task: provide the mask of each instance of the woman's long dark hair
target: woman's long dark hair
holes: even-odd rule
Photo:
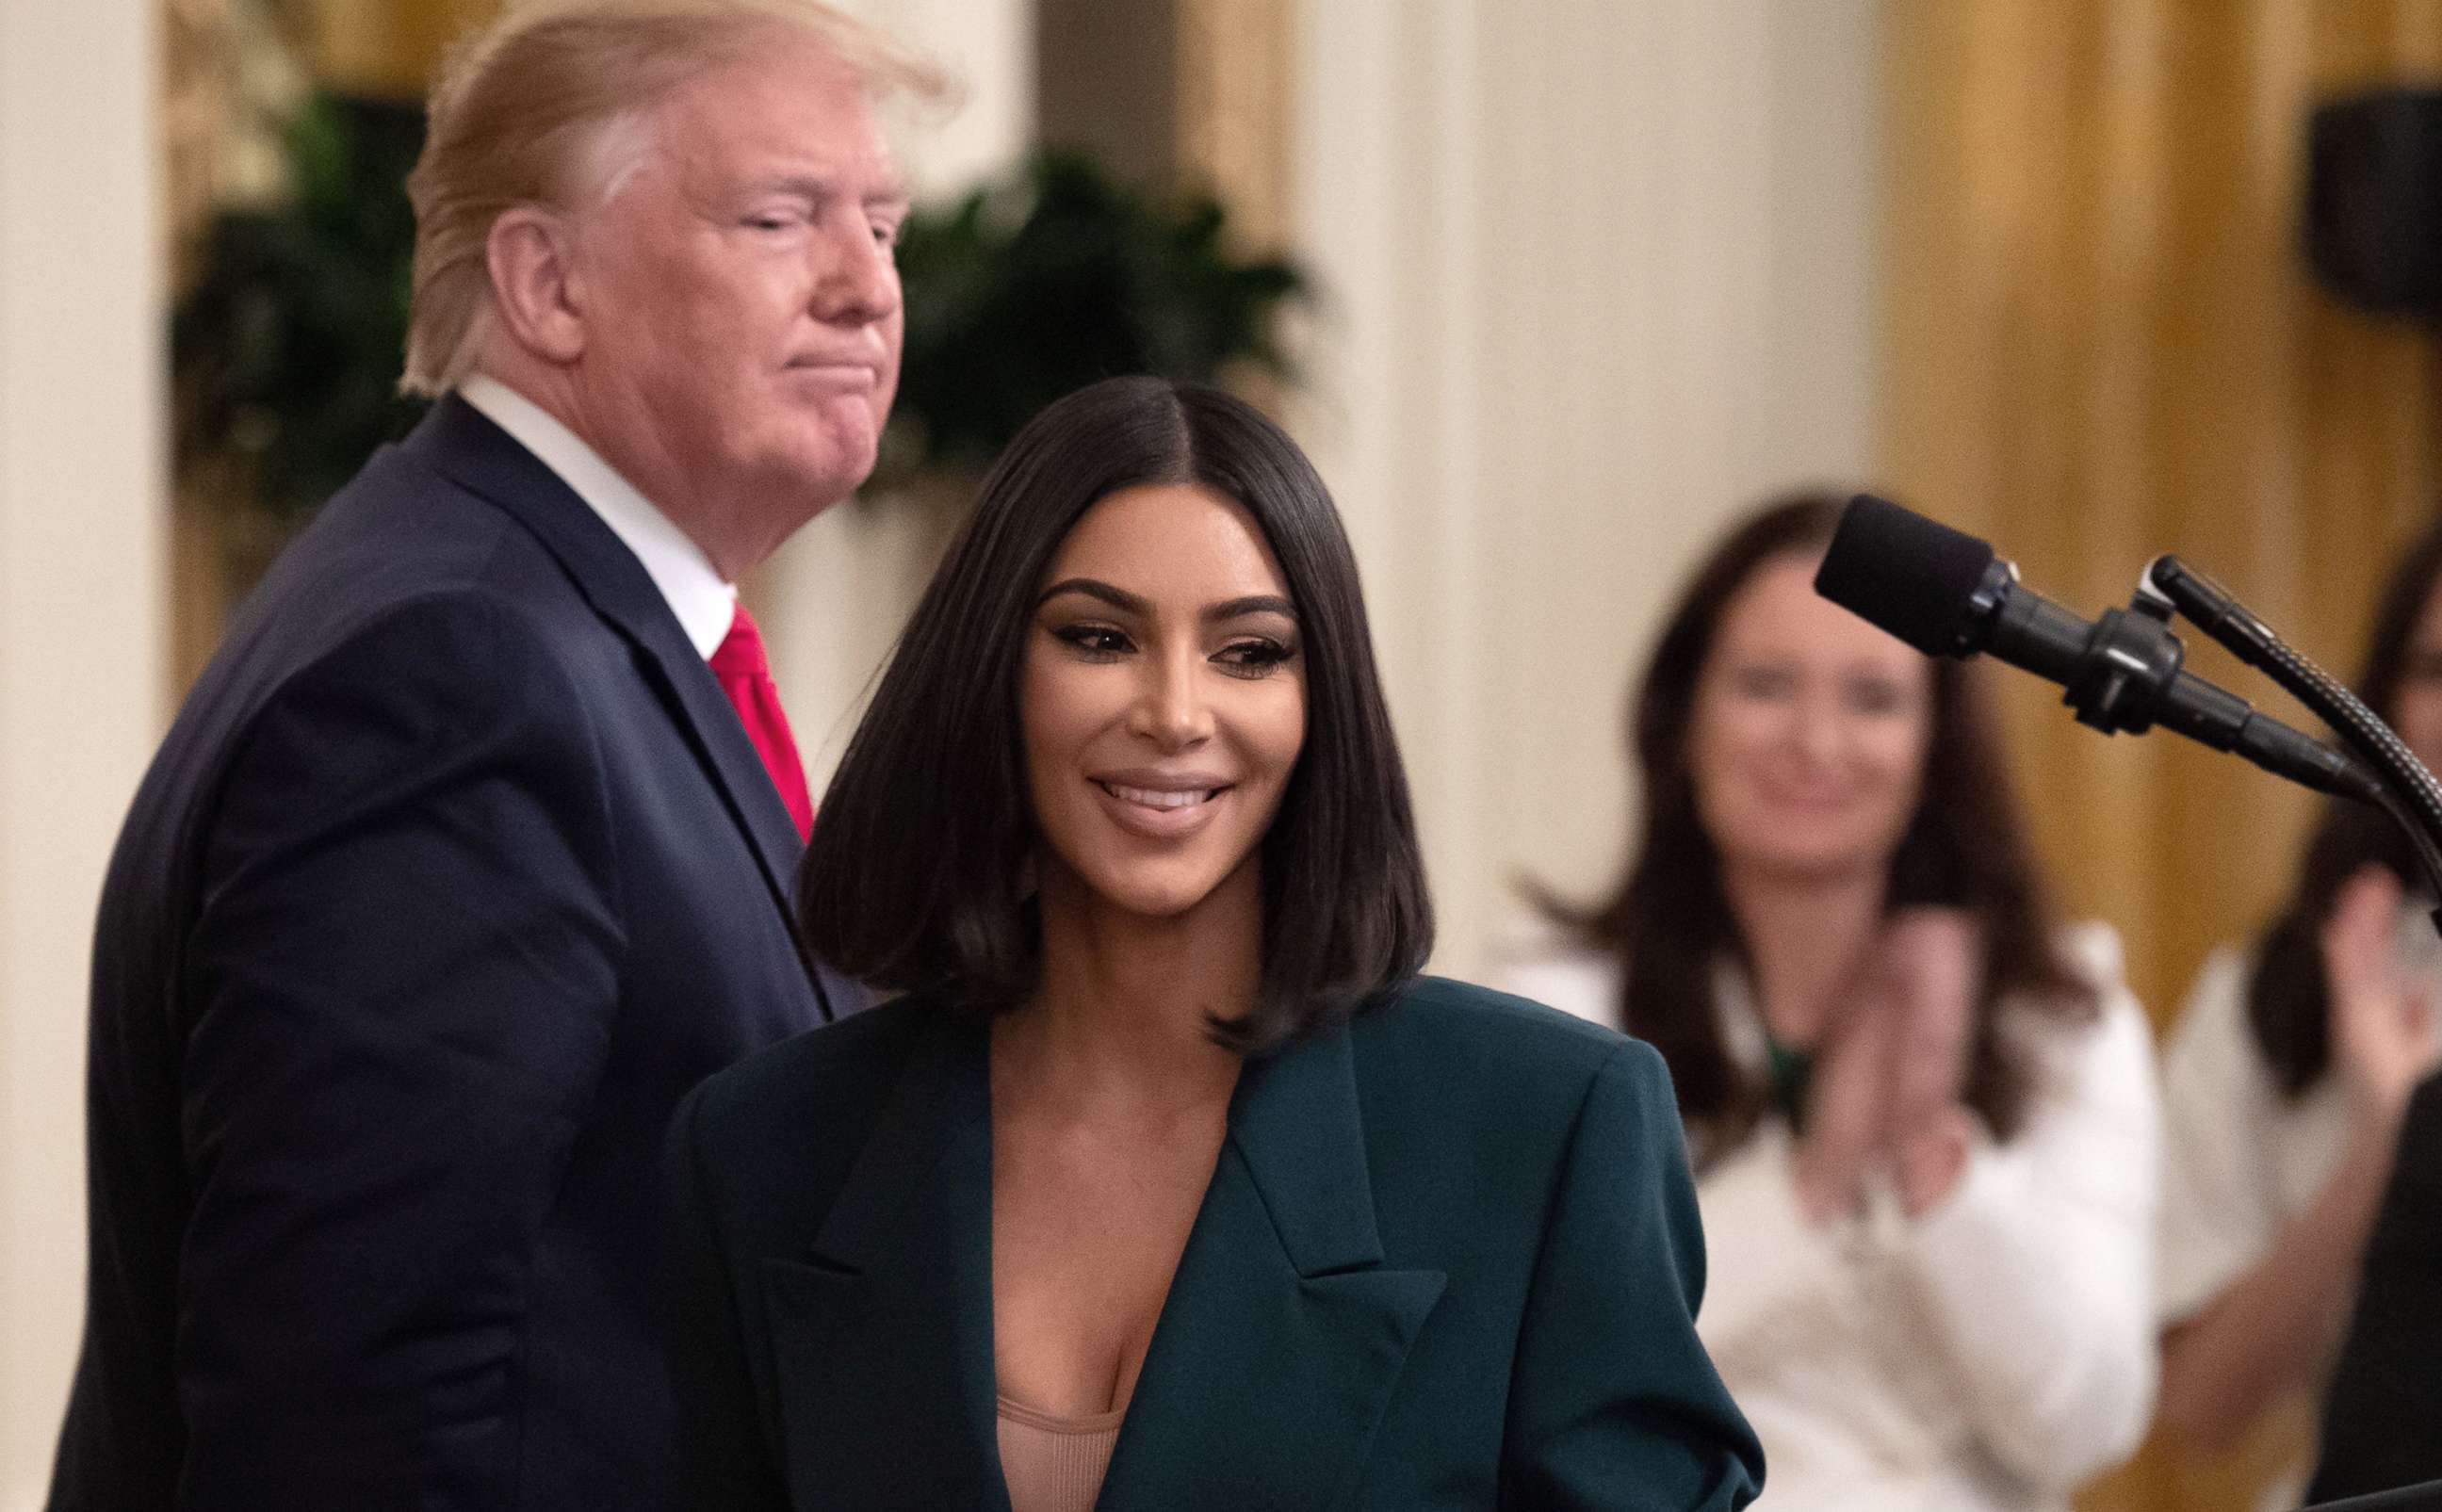
[[[2248,1022],[2283,1094],[2294,1100],[2317,1083],[2329,1066],[2328,997],[2320,936],[2341,886],[2367,863],[2384,865],[2406,885],[2415,885],[2420,878],[2408,845],[2383,813],[2365,806],[2333,800],[2303,853],[2294,888],[2281,912],[2259,938],[2246,999]],[[2386,722],[2395,719],[2417,623],[2442,576],[2442,522],[2416,537],[2395,568],[2378,603],[2366,658],[2354,687],[2360,698]]]
[[[1631,706],[1631,743],[1641,781],[1641,835],[1624,882],[1607,902],[1575,910],[1546,900],[1546,909],[1583,941],[1618,956],[1623,966],[1621,1022],[1665,1055],[1683,1114],[1707,1160],[1734,1147],[1750,1133],[1767,1106],[1767,1086],[1732,1060],[1714,996],[1713,967],[1725,955],[1746,965],[1750,956],[1722,884],[1718,852],[1701,819],[1686,751],[1699,683],[1728,604],[1759,569],[1786,556],[1821,551],[1837,524],[1840,503],[1812,493],[1772,502],[1730,533],[1696,573],[1665,626]],[[1944,659],[1932,665],[1932,726],[1916,813],[1891,860],[1886,907],[1935,903],[1970,910],[1983,926],[1988,969],[1972,1035],[1964,1101],[2004,1139],[2022,1122],[2030,1075],[2020,1054],[1998,1029],[1995,1009],[2004,996],[2071,1017],[2094,1013],[2096,991],[2062,962],[1976,668]]]
[[[1262,957],[1256,1003],[1248,1017],[1212,1025],[1216,1040],[1256,1055],[1392,995],[1423,968],[1433,925],[1408,788],[1379,682],[1355,558],[1324,485],[1292,440],[1252,408],[1216,390],[1143,377],[1106,380],[1057,401],[1019,432],[983,483],[975,508],[917,607],[820,807],[800,875],[798,911],[811,948],[836,968],[882,988],[926,993],[986,1011],[1015,1007],[1036,988],[1040,965],[1040,918],[1018,883],[1036,842],[1021,751],[1017,676],[1042,578],[1061,543],[1092,504],[1125,488],[1158,483],[1198,483],[1241,504],[1255,519],[1282,570],[1297,614],[1306,673],[1305,742],[1261,847]]]

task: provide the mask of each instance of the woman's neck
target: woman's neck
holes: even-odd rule
[[[1260,893],[1251,864],[1182,916],[1154,920],[1113,908],[1066,868],[1048,867],[1041,896],[1043,948],[1041,987],[1033,1002],[1003,1021],[995,1035],[995,1055],[1010,1084],[1045,1111],[1071,1110],[1104,1122],[1108,1117],[1161,1119],[1225,1102],[1237,1079],[1241,1057],[1212,1040],[1209,1019],[1239,1017],[1252,1007],[1259,976]]]
[[[1838,1009],[1876,935],[1884,910],[1887,884],[1878,869],[1821,878],[1723,867],[1723,888],[1746,947],[1758,1011],[1773,1037],[1790,1046],[1813,1047]]]

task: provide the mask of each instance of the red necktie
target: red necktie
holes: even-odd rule
[[[799,756],[771,673],[764,644],[753,617],[742,603],[736,607],[732,626],[709,661],[709,668],[738,714],[802,838],[811,836],[812,807]]]

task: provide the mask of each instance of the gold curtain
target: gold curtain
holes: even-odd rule
[[[1884,247],[1883,461],[1900,498],[1998,543],[2034,586],[2087,614],[2125,600],[2143,561],[2166,549],[2219,577],[2315,660],[2352,676],[2371,599],[2392,551],[2431,516],[2437,494],[2435,341],[2424,331],[2342,309],[2310,282],[2299,233],[2307,113],[2320,99],[2382,82],[2442,82],[2442,3],[2413,0],[1886,0],[1887,209]],[[2248,766],[2166,737],[2107,739],[2077,726],[2044,684],[1998,671],[2026,798],[2067,907],[2120,926],[2134,983],[2163,1025],[2207,950],[2250,932],[2283,892],[2312,804]],[[2285,1428],[2231,1463],[2200,1467],[2159,1447],[2083,1504],[2121,1512],[2244,1507],[2246,1481],[2304,1422],[2292,1412]],[[2285,698],[2190,633],[2190,666],[2287,716]]]
[[[422,100],[446,47],[500,11],[501,0],[310,0],[317,39],[315,67],[319,78],[326,86],[375,98]]]
[[[1269,254],[1287,243],[1291,218],[1289,160],[1293,82],[1291,0],[1181,0],[1178,11],[1176,114],[1179,169],[1184,178],[1217,194],[1230,209],[1233,234],[1242,246]]]

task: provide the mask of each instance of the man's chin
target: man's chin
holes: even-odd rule
[[[792,448],[782,470],[793,476],[793,490],[811,499],[815,513],[847,498],[863,485],[874,470],[879,451],[878,428],[869,423],[824,426],[820,432]]]

